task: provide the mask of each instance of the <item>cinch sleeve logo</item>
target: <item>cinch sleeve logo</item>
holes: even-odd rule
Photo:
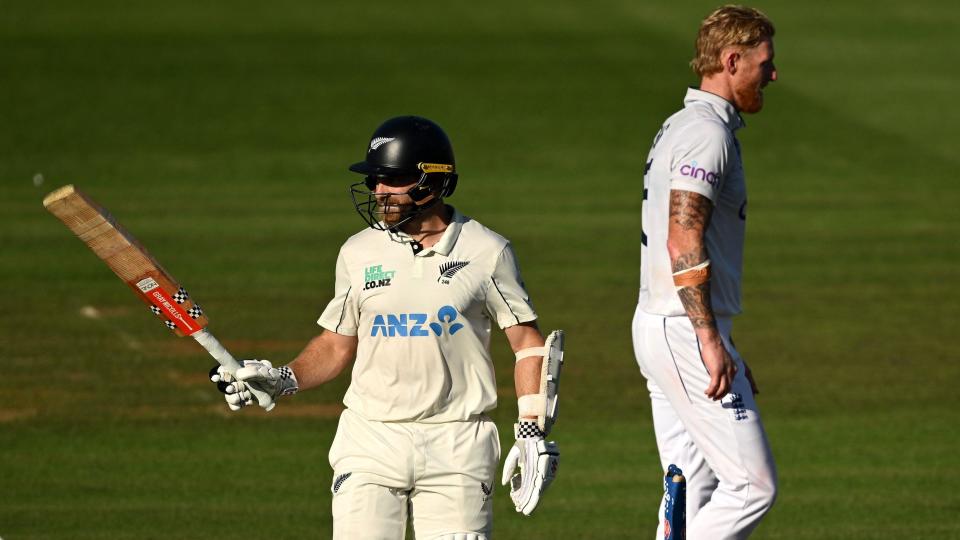
[[[375,315],[371,330],[371,338],[380,335],[386,337],[431,337],[431,332],[438,337],[446,333],[453,335],[465,327],[462,323],[454,322],[460,316],[456,309],[451,306],[443,306],[438,310],[436,320],[427,323],[429,317],[426,313],[381,314]]]
[[[685,164],[680,167],[680,173],[685,176],[704,181],[712,186],[716,186],[719,181],[720,177],[719,173],[705,170],[704,168],[698,167],[696,161],[693,161],[689,164]]]

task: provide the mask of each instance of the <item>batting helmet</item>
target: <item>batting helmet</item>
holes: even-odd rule
[[[452,146],[446,134],[437,124],[426,118],[414,116],[402,116],[389,119],[378,127],[370,138],[366,153],[366,159],[349,167],[350,171],[365,175],[364,181],[352,184],[351,191],[355,207],[362,217],[371,227],[383,230],[387,229],[376,215],[377,201],[374,191],[380,179],[403,177],[418,178],[415,185],[406,192],[416,204],[401,221],[392,225],[388,228],[395,229],[439,202],[440,198],[451,196],[456,188],[458,178]]]

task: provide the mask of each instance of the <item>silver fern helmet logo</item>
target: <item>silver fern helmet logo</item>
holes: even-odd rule
[[[440,275],[438,278],[438,282],[445,284],[449,284],[452,277],[458,272],[468,265],[470,261],[450,261],[439,265],[439,271]]]
[[[376,150],[382,145],[390,142],[395,140],[397,138],[378,137],[371,140],[370,146],[370,150]]]

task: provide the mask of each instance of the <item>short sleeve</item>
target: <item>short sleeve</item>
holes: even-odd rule
[[[344,254],[341,249],[336,264],[335,295],[323,312],[317,322],[321,327],[342,335],[357,336],[358,319],[359,315],[357,301],[357,295],[353,288]]]
[[[731,156],[735,156],[736,149],[733,138],[724,127],[707,123],[698,123],[687,130],[682,140],[675,150],[671,159],[670,189],[689,191],[703,195],[716,204],[731,161]]]
[[[523,283],[515,256],[510,244],[506,244],[500,253],[491,276],[491,282],[487,288],[485,306],[487,312],[500,328],[504,328],[531,321],[536,320],[537,315]]]

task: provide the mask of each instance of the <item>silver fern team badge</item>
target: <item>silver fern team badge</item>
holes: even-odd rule
[[[454,275],[469,264],[469,261],[450,261],[439,265],[439,273],[438,282],[445,284],[449,284]]]
[[[379,137],[371,140],[370,145],[370,150],[374,150],[378,149],[382,145],[395,140],[395,138],[389,137],[391,138],[383,137]]]

